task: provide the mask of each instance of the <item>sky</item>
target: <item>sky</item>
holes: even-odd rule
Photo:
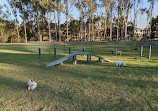
[[[146,28],[147,21],[147,17],[146,14],[141,15],[140,11],[138,12],[137,21],[137,28],[142,28],[142,29]],[[73,19],[78,20],[79,20],[79,10],[74,7],[70,7],[72,8],[69,10],[70,13],[73,18]],[[138,7],[143,8],[149,8],[150,5],[151,4],[146,1],[148,0],[142,0],[142,1]],[[156,4],[155,2],[153,13],[153,17],[156,17],[158,14],[158,7],[157,9],[158,5],[158,1]],[[9,10],[11,10],[11,8],[10,8],[8,3],[7,0],[0,0],[0,5],[4,5],[5,4],[7,5]],[[61,23],[64,23],[66,19],[66,15],[65,14],[61,14]],[[97,14],[101,15],[101,13],[103,13],[102,15],[104,15],[104,9],[102,8],[98,8]],[[133,10],[131,10],[131,13],[129,17],[129,21],[133,21],[134,17],[133,18],[134,13],[133,15]],[[19,16],[18,18],[20,23],[22,22],[22,20]],[[14,17],[12,14],[9,19],[14,19]],[[52,22],[54,22],[56,21],[53,21],[53,18],[55,17],[52,16]],[[6,10],[5,8],[4,10]]]

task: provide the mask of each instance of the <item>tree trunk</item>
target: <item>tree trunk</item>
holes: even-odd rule
[[[106,35],[107,30],[106,32],[107,26],[106,27],[107,19],[107,9],[105,7],[105,14],[104,27],[104,43],[105,41],[105,36],[107,40],[107,33]]]
[[[118,19],[117,30],[117,40],[118,42],[119,34],[119,17]]]
[[[121,31],[121,40],[125,39],[124,38],[124,34],[125,30],[124,25],[125,23],[123,19],[123,21]]]
[[[83,24],[82,20],[83,20],[82,7],[82,1],[79,0],[80,4],[80,33],[81,43],[83,43]]]
[[[41,41],[40,32],[39,20],[38,7],[37,5],[37,19],[38,31],[38,40]]]
[[[127,41],[127,21],[125,24],[125,41]]]
[[[86,24],[85,26],[85,42],[86,40]]]
[[[91,25],[92,23],[92,41],[94,41],[94,30],[93,21],[93,13],[91,17],[92,17],[91,19],[92,19],[91,23],[92,21]]]
[[[90,16],[89,19],[89,26],[88,24],[89,31],[89,35],[88,33],[89,38],[88,41],[92,40],[91,39],[91,34],[90,27],[91,29],[90,24]]]
[[[149,32],[150,35],[149,36],[151,40],[151,33],[152,29],[151,31],[152,23],[152,19],[153,9],[154,3],[152,3],[151,11],[151,15],[150,19],[151,17],[150,22],[150,34]]]
[[[16,19],[17,29],[18,41],[19,43],[20,41],[19,29],[17,16],[16,14]]]
[[[57,28],[56,23],[57,25],[56,20],[56,15],[54,11],[54,13],[55,25],[55,30],[56,40],[57,42]]]
[[[148,32],[148,18],[147,16],[147,20],[146,31],[146,38],[147,40]]]
[[[117,30],[117,42],[119,38],[119,22],[120,16],[119,9],[119,5],[118,7],[118,17]]]
[[[58,33],[59,43],[61,41],[61,37],[60,28],[60,17],[59,4],[60,0],[57,0],[57,4],[58,8],[57,10],[58,14]]]
[[[111,10],[111,17],[110,30],[110,41],[112,41],[112,8]]]
[[[19,32],[18,21],[16,8],[13,8],[14,12],[15,10],[15,15],[17,28],[18,41],[19,43],[20,41],[20,37]],[[11,2],[12,6],[14,6],[13,2]]]
[[[42,22],[42,42],[44,39],[44,15],[43,13]]]
[[[67,36],[67,40],[68,38],[68,13],[69,15],[68,10],[68,0],[66,0],[66,18],[67,22],[66,26]]]
[[[98,40],[100,43],[100,38],[99,29],[98,32]]]
[[[110,41],[112,41],[112,22],[111,20],[110,27]]]
[[[50,23],[48,10],[47,8],[47,20],[48,24],[49,36],[49,40],[51,43],[51,38],[50,27]],[[48,6],[47,7],[48,9]]]
[[[26,23],[25,18],[23,5],[22,0],[21,1],[22,10],[23,16],[23,21],[25,34],[25,43],[27,43],[27,36],[26,27]]]

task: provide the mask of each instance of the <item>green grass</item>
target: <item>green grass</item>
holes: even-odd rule
[[[0,110],[3,111],[7,110],[12,111],[20,111],[18,110],[28,111],[26,110],[32,111],[36,110],[40,111],[44,110],[45,111],[101,111],[110,111],[114,110],[121,111],[151,111],[149,110],[158,111],[158,54],[157,49],[152,49],[152,56],[150,60],[146,58],[140,59],[140,50],[134,50],[133,51],[134,47],[122,45],[116,47],[116,46],[111,44],[107,45],[95,45],[91,47],[90,45],[71,45],[72,51],[77,52],[82,51],[82,47],[86,47],[86,51],[90,51],[113,61],[116,60],[121,60],[127,62],[127,67],[115,67],[115,63],[106,63],[108,62],[101,63],[97,61],[97,58],[93,57],[92,59],[92,63],[86,63],[86,56],[77,56],[78,64],[73,66],[72,59],[65,61],[63,65],[59,65],[52,67],[46,67],[45,65],[55,60],[68,54],[68,48],[70,45],[65,45],[65,52],[63,45],[0,45]],[[26,84],[29,79],[32,79],[38,83],[38,87],[32,91],[28,91]],[[115,49],[124,51],[121,56],[116,56],[111,54],[111,50],[115,50]],[[40,47],[42,52],[42,57],[40,61],[38,58],[38,48]],[[53,58],[53,52],[55,46],[57,49],[57,58]]]

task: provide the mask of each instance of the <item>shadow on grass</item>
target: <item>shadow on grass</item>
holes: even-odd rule
[[[112,75],[107,74],[110,73],[102,70],[95,69],[95,70],[90,71],[87,75],[86,73],[79,71],[74,71],[68,70],[64,71],[62,69],[61,72],[63,71],[63,73],[64,75],[68,75],[76,78],[86,79],[90,79],[95,81],[99,81],[97,80],[104,82],[104,81],[107,82],[111,82],[117,85],[123,86],[128,85],[130,87],[148,88],[147,87],[153,88],[157,88],[158,84],[158,82],[150,80],[142,80],[141,77],[142,75],[141,74],[139,75],[134,74],[132,75],[137,76],[136,79],[133,79],[128,76],[128,72],[126,72],[124,76],[122,73],[122,76],[118,77],[120,76],[116,74],[110,74]],[[119,70],[123,73],[125,71],[122,71],[127,69],[125,68],[117,68],[112,70],[114,70],[114,72]],[[150,76],[151,78],[152,74],[150,75],[143,75],[144,76],[148,76],[146,77]],[[109,65],[108,68],[113,68],[113,67]],[[155,69],[156,69],[156,67],[152,67]],[[97,75],[97,74],[101,74],[102,75]],[[139,68],[138,68],[139,70],[141,69]],[[92,73],[92,74],[89,73],[93,72]],[[96,73],[96,74],[94,73],[95,71]],[[123,79],[122,77],[123,76]]]
[[[58,55],[58,57],[57,58],[53,58],[53,56],[48,54],[43,54],[42,57],[44,59],[39,60],[38,58],[38,54],[26,54],[28,55],[24,54],[10,54],[10,56],[7,56],[7,58],[3,60],[1,60],[1,63],[6,63],[13,64],[25,67],[33,67],[40,70],[44,70],[39,66],[45,67],[46,64],[44,63],[49,63],[59,58],[63,57],[63,55]],[[105,75],[106,76],[89,75],[83,74],[79,71],[74,71],[64,69],[64,70],[60,70],[61,73],[63,71],[63,74],[68,74],[66,75],[82,78],[91,78],[93,80],[98,80],[112,82],[116,84],[125,85],[127,85],[131,87],[139,87],[144,88],[149,86],[150,87],[156,88],[157,85],[158,87],[158,83],[156,82],[151,81],[137,80],[132,80],[128,78],[125,79],[116,77],[115,76],[109,77]],[[96,66],[109,66],[105,68],[114,68],[113,70],[117,71],[116,70],[114,64],[112,66],[112,63],[107,63],[105,64],[99,63],[96,61],[92,61],[92,63],[91,64],[86,62],[86,61],[79,60],[78,63],[79,64],[89,65]],[[129,70],[131,74],[132,72],[130,71],[134,70],[139,71],[139,70],[143,70],[147,69],[147,67],[133,66],[135,67],[121,68],[120,69],[120,70],[123,74],[124,70],[126,75],[126,72],[128,76],[128,70]],[[70,59],[64,62],[65,63],[72,64],[72,60],[70,57]],[[98,72],[102,74],[104,73],[103,71],[96,69],[95,68],[94,72]],[[155,67],[149,67],[151,71],[152,70],[157,70],[157,68]],[[139,76],[138,77],[142,75],[141,73],[138,75],[137,75],[134,73],[132,74],[137,76]],[[51,68],[46,68],[49,69],[51,70]],[[151,76],[150,74],[149,76]],[[39,64],[36,64],[37,63]]]
[[[27,88],[27,84],[24,82],[18,81],[11,78],[8,78],[0,76],[0,86],[5,86],[10,88],[14,90],[18,90],[16,89],[20,90],[18,89],[22,90],[26,90]]]

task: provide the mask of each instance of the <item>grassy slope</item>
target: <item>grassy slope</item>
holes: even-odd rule
[[[124,48],[119,48],[124,52],[122,56],[117,56],[111,55],[110,51],[114,49],[112,45],[107,47],[103,46],[93,46],[93,50],[92,52],[111,60],[121,60],[127,63],[128,67],[115,67],[115,63],[99,63],[96,58],[93,58],[92,64],[86,63],[86,57],[80,56],[77,57],[78,61],[78,65],[72,65],[72,59],[66,61],[63,66],[58,65],[54,67],[45,67],[45,63],[46,64],[56,59],[53,59],[51,51],[54,46],[41,46],[43,52],[41,61],[38,58],[38,54],[30,52],[32,49],[22,45],[20,47],[15,45],[13,46],[0,46],[0,110],[56,110],[85,110],[83,111],[90,110],[94,111],[107,110],[127,111],[130,110],[137,111],[141,110],[145,111],[152,110],[158,110],[158,56],[154,55],[150,61],[145,58],[139,60],[139,51],[132,50],[128,47]],[[38,87],[33,91],[28,91],[26,84],[28,79],[32,79],[38,83]],[[81,46],[71,46],[73,51],[77,51],[82,50]],[[58,58],[62,57],[63,50],[59,51],[63,46],[58,47],[58,53],[61,55]],[[91,51],[91,46],[85,46],[87,51]],[[38,46],[32,50],[37,50]]]

